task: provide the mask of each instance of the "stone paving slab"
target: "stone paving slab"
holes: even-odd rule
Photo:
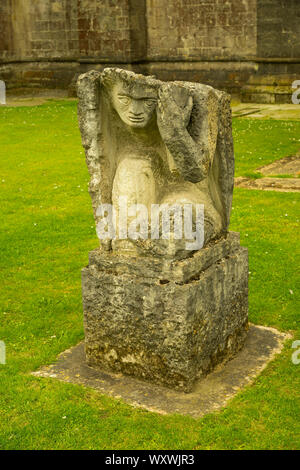
[[[232,103],[232,115],[234,118],[239,117],[257,119],[279,119],[286,120],[284,119],[300,120],[300,105],[292,104],[268,104],[246,103]]]
[[[287,192],[300,192],[300,178],[284,178],[268,177],[255,179],[244,177],[236,177],[235,180],[235,187],[240,187],[248,189],[253,189],[270,191]]]
[[[64,100],[73,101],[76,99],[68,97],[68,90],[63,90],[59,89],[53,90],[45,89],[41,89],[33,91],[27,89],[22,92],[17,94],[7,93],[6,100],[6,105],[0,105],[0,108],[5,106],[10,107],[38,106],[47,103],[51,102],[51,100]]]
[[[255,171],[258,171],[264,175],[268,176],[271,175],[292,175],[296,177],[300,174],[300,148],[296,155],[287,156],[281,159],[275,161],[269,164],[259,168]]]
[[[249,189],[272,190],[282,192],[300,192],[300,178],[298,177],[300,174],[300,149],[295,155],[287,156],[262,167],[257,168],[256,171],[266,176],[266,177],[255,179],[244,177],[239,177],[235,178],[235,186]],[[291,175],[296,177],[278,177],[275,175]]]
[[[123,400],[129,404],[162,414],[170,414],[174,413],[188,415],[197,418],[220,409],[245,386],[251,383],[275,356],[280,353],[285,341],[291,337],[272,328],[250,325],[245,346],[236,357],[225,364],[220,365],[210,374],[205,378],[198,381],[191,393],[185,393],[149,383],[125,375],[106,372],[88,366],[85,361],[84,344],[83,342],[61,354],[56,363],[43,368],[31,374],[38,377],[54,378],[62,381],[90,387],[104,394]]]

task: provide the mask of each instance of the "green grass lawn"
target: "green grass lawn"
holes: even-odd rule
[[[88,263],[88,252],[98,245],[94,227],[90,200],[87,190],[88,177],[77,124],[76,102],[53,102],[38,107],[0,108],[0,143],[1,163],[0,195],[2,212],[1,231],[1,258],[0,339],[5,341],[7,349],[7,365],[0,365],[0,448],[5,449],[299,449],[300,433],[299,379],[300,367],[291,363],[292,341],[288,341],[284,350],[249,387],[235,397],[225,409],[197,420],[179,415],[164,416],[133,408],[119,400],[109,398],[89,389],[51,379],[32,377],[30,372],[54,361],[58,354],[83,339],[80,269]],[[241,243],[249,248],[250,273],[249,298],[249,317],[251,322],[293,332],[295,339],[299,339],[299,301],[297,285],[299,216],[299,194],[265,192],[235,189],[230,229],[241,232]],[[237,175],[244,175],[262,165],[294,152],[299,148],[300,122],[234,119],[234,129]]]
[[[300,148],[300,121],[296,121],[288,120],[284,121],[276,120],[268,120],[237,118],[233,118],[233,133],[235,148],[236,165],[235,176],[243,176],[256,177],[255,170],[260,167],[268,164],[283,157],[295,154]]]

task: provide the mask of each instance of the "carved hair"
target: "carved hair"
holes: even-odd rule
[[[101,83],[107,91],[113,87],[120,79],[123,83],[125,88],[130,92],[136,85],[140,86],[143,85],[148,88],[151,88],[156,90],[161,86],[162,82],[158,80],[153,76],[146,76],[129,71],[117,68],[105,68],[101,75]]]

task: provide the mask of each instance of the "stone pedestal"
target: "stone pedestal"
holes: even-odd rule
[[[211,371],[216,365],[231,358],[243,345],[246,337],[248,316],[248,262],[247,249],[239,246],[239,234],[231,232],[226,237],[202,249],[189,258],[178,261],[174,261],[145,257],[127,257],[95,250],[90,253],[88,266],[82,270],[82,279],[85,337],[85,348],[87,361],[90,366],[131,375],[152,382],[188,392],[192,390],[195,380]]]

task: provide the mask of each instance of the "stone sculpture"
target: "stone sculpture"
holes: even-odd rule
[[[78,78],[79,122],[87,164],[91,178],[89,188],[97,227],[103,222],[104,208],[113,207],[113,230],[100,240],[100,247],[91,252],[89,266],[83,270],[83,296],[87,359],[89,364],[133,375],[187,391],[191,390],[196,379],[206,374],[218,363],[231,357],[244,343],[247,327],[247,250],[240,247],[237,234],[228,233],[233,187],[234,163],[229,96],[206,85],[186,82],[164,82],[116,68],[106,68],[103,72],[91,71]],[[125,204],[127,223],[138,225],[130,208],[142,209],[153,217],[153,207],[193,207],[190,219],[193,231],[176,238],[169,233],[164,237],[153,237],[152,228],[138,219],[143,228],[131,238],[124,231],[120,202]],[[203,238],[201,248],[191,249],[187,241],[199,226],[195,206],[204,208],[202,223]],[[176,211],[171,212],[169,230],[176,225]],[[158,234],[162,229],[162,221],[159,217]]]

